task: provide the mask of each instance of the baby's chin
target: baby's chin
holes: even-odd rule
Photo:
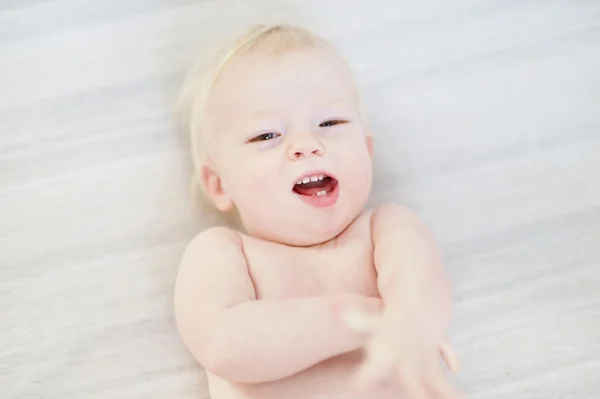
[[[251,235],[258,238],[288,246],[297,247],[310,247],[320,245],[333,240],[343,232],[347,226],[334,232],[311,234],[290,234],[284,231],[278,232],[264,232],[262,235],[259,231]]]
[[[290,246],[308,247],[325,243],[339,236],[360,216],[366,207],[369,195],[370,184],[361,185],[351,184],[345,189],[345,184],[335,179],[323,178],[322,183],[317,180],[310,183],[304,183],[301,188],[296,186],[284,195],[266,190],[265,198],[250,200],[246,198],[239,210],[240,217],[246,233],[257,238]]]
[[[338,213],[336,217],[328,218],[320,223],[307,220],[312,216],[308,216],[302,221],[291,220],[285,224],[277,225],[272,225],[256,223],[256,226],[251,226],[245,225],[246,230],[249,235],[257,238],[290,246],[307,247],[323,244],[334,239],[344,232],[360,214],[363,209],[358,209],[354,212],[348,212]]]
[[[280,240],[272,240],[289,246],[304,247],[310,247],[320,245],[330,241],[334,239],[342,233],[347,227],[347,225],[345,225],[335,230],[331,230],[326,232],[318,232],[315,234],[298,234],[293,236],[281,237]]]

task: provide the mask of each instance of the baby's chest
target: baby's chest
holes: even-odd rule
[[[246,253],[252,278],[258,298],[269,298],[274,299],[313,296],[340,293],[357,293],[370,296],[377,296],[376,276],[373,260],[372,246],[357,244],[350,246],[315,249],[304,249],[274,246],[273,248],[257,248]]]

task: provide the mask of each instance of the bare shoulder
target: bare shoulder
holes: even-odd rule
[[[337,246],[343,243],[353,242],[357,239],[367,239],[370,235],[370,221],[372,216],[373,210],[371,209],[366,210],[357,217],[352,222],[343,232],[332,241]]]
[[[187,246],[182,256],[176,281],[175,294],[175,303],[177,307],[187,308],[191,302],[195,308],[215,309],[228,307],[240,302],[254,299],[255,292],[248,272],[247,263],[239,234],[235,231],[224,227],[215,227],[206,230],[197,235]]]
[[[407,230],[421,231],[427,229],[418,214],[413,210],[403,205],[395,203],[387,203],[374,208],[371,212],[370,223],[372,236],[375,241],[378,236],[398,230]]]
[[[223,313],[229,308],[237,304],[255,299],[255,290],[248,273],[246,261],[239,236],[235,231],[221,227],[215,227],[204,231],[196,236],[187,246],[182,256],[175,286],[174,299],[174,309],[176,324],[183,341],[197,359],[203,359],[205,355],[205,343],[212,330]]]
[[[381,219],[384,220],[387,218],[393,218],[394,220],[401,219],[409,219],[418,218],[416,212],[411,209],[407,206],[396,203],[385,203],[371,210],[371,214],[372,220],[377,220]]]
[[[187,246],[183,254],[181,261],[181,266],[185,266],[194,261],[196,257],[205,258],[212,253],[217,254],[221,252],[221,250],[227,249],[231,250],[237,247],[241,247],[242,243],[239,234],[235,231],[226,227],[219,227],[210,228],[203,231],[194,237]]]

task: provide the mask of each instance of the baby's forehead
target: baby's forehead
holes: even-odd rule
[[[258,47],[239,55],[224,68],[214,88],[212,95],[214,105],[262,98],[266,96],[275,97],[288,95],[295,96],[301,95],[305,92],[322,92],[337,98],[347,96],[353,96],[356,92],[356,87],[351,71],[344,58],[332,48],[326,45],[315,45],[279,53],[273,53],[265,51]]]

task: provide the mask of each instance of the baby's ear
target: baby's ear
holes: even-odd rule
[[[199,173],[200,183],[208,196],[218,210],[222,212],[227,212],[233,208],[233,199],[228,195],[223,186],[223,182],[220,176],[212,165],[207,164],[203,164],[200,169]]]

